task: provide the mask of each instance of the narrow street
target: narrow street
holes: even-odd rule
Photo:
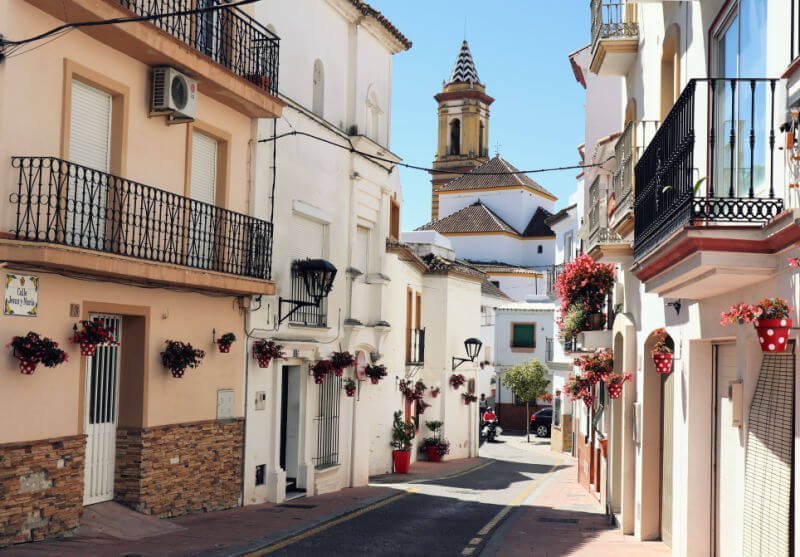
[[[561,468],[562,457],[549,451],[547,447],[523,447],[517,438],[507,437],[496,443],[482,445],[480,456],[495,459],[476,469],[447,479],[415,484],[394,484],[396,488],[405,490],[405,494],[333,528],[312,534],[302,534],[281,544],[281,549],[272,548],[263,554],[294,556],[309,554],[330,555],[469,555],[478,554],[498,525],[509,513],[511,505],[518,505],[532,493],[550,473]]]

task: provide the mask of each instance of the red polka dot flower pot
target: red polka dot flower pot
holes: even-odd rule
[[[657,352],[653,352],[652,355],[656,370],[660,374],[668,374],[672,371],[673,355],[672,353]]]
[[[788,342],[790,329],[793,325],[792,320],[787,318],[778,318],[774,319],[767,319],[755,320],[754,323],[758,338],[762,351],[766,353],[773,352],[784,352]]]

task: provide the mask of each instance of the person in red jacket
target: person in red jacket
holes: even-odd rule
[[[483,415],[483,420],[485,423],[490,422],[496,421],[497,417],[492,408],[488,407],[486,411]]]

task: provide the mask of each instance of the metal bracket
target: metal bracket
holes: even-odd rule
[[[279,298],[279,316],[278,325],[282,323],[300,309],[304,307],[319,307],[319,305],[312,302],[301,301]],[[285,315],[283,312],[284,303],[292,307]]]

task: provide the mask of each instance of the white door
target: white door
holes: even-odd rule
[[[715,555],[725,557],[741,555],[743,522],[735,495],[744,479],[744,474],[739,458],[741,451],[739,439],[739,429],[731,425],[732,411],[729,395],[730,384],[738,379],[736,352],[736,344],[720,344],[714,346],[714,358],[716,382],[715,389],[715,498],[715,534],[716,540]]]
[[[112,111],[112,97],[108,93],[73,79],[71,86],[71,100],[69,154],[70,161],[86,168],[77,170],[67,181],[67,191],[62,193],[67,205],[65,232],[67,244],[94,249],[102,249],[105,241],[107,188],[110,169]]]
[[[216,192],[217,172],[218,144],[216,140],[195,130],[193,134],[192,147],[192,160],[190,190],[190,197],[194,200],[202,203],[192,203],[189,215],[189,265],[199,268],[213,268],[215,256],[214,251],[217,226]]]
[[[114,499],[114,490],[119,381],[120,359],[120,346],[106,345],[98,345],[94,356],[86,358],[86,382],[84,403],[85,413],[84,421],[87,440],[85,463],[84,504],[87,505]],[[106,326],[112,326],[115,338],[121,340],[122,317],[111,315],[92,314],[89,319],[99,318]]]

